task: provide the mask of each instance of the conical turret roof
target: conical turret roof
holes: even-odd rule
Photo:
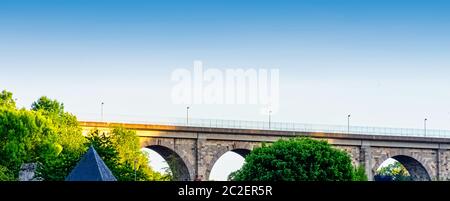
[[[78,163],[76,167],[72,171],[66,178],[66,181],[117,181],[117,180],[93,147],[91,145],[87,152]]]

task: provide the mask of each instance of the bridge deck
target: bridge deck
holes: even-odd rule
[[[337,133],[296,131],[282,131],[272,130],[254,129],[232,128],[201,127],[195,126],[180,126],[157,124],[144,124],[130,123],[108,122],[80,121],[80,126],[87,128],[103,128],[122,127],[133,130],[144,131],[159,131],[182,132],[192,133],[215,134],[238,135],[272,136],[281,137],[307,136],[316,138],[339,139],[350,139],[384,141],[414,142],[433,143],[450,143],[450,138],[406,136],[393,136],[380,134],[378,135],[372,135],[356,133]]]

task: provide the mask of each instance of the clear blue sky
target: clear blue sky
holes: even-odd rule
[[[202,60],[207,68],[280,68],[280,111],[272,117],[274,121],[334,124],[346,124],[346,114],[352,113],[352,124],[360,125],[422,128],[424,118],[428,117],[428,128],[450,129],[450,3],[446,1],[380,0],[372,1],[343,0],[287,1],[170,1],[128,1],[106,0],[42,1],[0,0],[0,88],[14,92],[20,106],[29,107],[39,96],[46,95],[64,102],[66,109],[82,118],[99,118],[100,102],[105,101],[105,115],[110,116],[157,117],[185,117],[185,106],[171,104],[170,91],[173,84],[170,80],[170,73],[177,68],[191,68],[193,60]],[[260,114],[255,106],[244,105],[194,105],[191,110],[191,117],[257,120],[267,120],[266,116]]]
[[[135,116],[184,116],[184,106],[171,104],[170,97],[170,73],[176,68],[191,68],[193,60],[200,59],[210,68],[280,68],[281,111],[274,115],[274,121],[291,121],[313,123],[346,124],[346,113],[353,113],[352,122],[357,125],[408,127],[421,127],[424,116],[429,116],[429,127],[450,129],[450,81],[447,77],[450,73],[450,4],[445,1],[352,1],[348,0],[318,1],[90,1],[43,1],[1,0],[0,5],[0,86],[14,92],[22,106],[29,106],[38,96],[45,95],[64,101],[68,110],[82,117],[98,117],[100,101],[105,101],[105,115],[117,114]],[[260,115],[253,106],[219,106],[197,105],[191,109],[192,117],[266,120],[266,116]]]
[[[311,123],[329,123],[344,124],[346,113],[352,113],[354,124],[411,127],[419,127],[424,116],[430,116],[430,126],[441,128],[450,128],[449,83],[450,23],[449,4],[444,1],[281,1],[43,1],[16,1],[0,1],[0,86],[14,92],[23,106],[27,106],[40,95],[47,95],[62,100],[71,111],[83,115],[93,115],[98,113],[99,102],[104,101],[106,105],[105,113],[144,116],[184,116],[184,106],[171,106],[169,102],[171,85],[170,74],[176,67],[191,68],[193,60],[202,59],[209,68],[279,68],[281,77],[281,110],[273,119],[281,121],[295,121]],[[194,117],[266,120],[251,107],[231,106],[216,107],[198,105],[191,112]]]

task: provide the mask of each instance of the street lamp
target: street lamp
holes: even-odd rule
[[[426,129],[427,118],[425,118],[424,121],[424,135],[426,138],[427,130],[426,131],[427,127]]]
[[[186,120],[188,126],[189,124],[189,111],[190,107],[189,106],[186,108],[187,113]]]
[[[348,117],[348,134],[350,134],[350,119],[351,115],[350,114],[346,117]]]
[[[134,180],[137,181],[137,173],[136,175],[137,168],[136,167],[137,159],[135,159],[134,162],[134,178],[135,176]]]
[[[272,111],[270,109],[269,114],[269,130],[271,127],[271,115]]]
[[[101,121],[103,121],[104,111],[103,113],[104,109],[103,111],[104,106],[104,102],[101,102]]]

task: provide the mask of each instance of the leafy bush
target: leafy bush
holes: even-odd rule
[[[353,179],[351,180],[356,181],[368,181],[368,178],[365,172],[365,170],[364,166],[360,166],[358,167],[354,167],[353,174]]]
[[[295,138],[287,140],[280,140],[270,145],[263,145],[262,147],[256,148],[246,157],[244,166],[242,168],[231,175],[230,179],[237,181],[350,181],[355,179],[355,174],[350,157],[346,152],[333,148],[325,141],[314,140],[309,138]]]
[[[395,162],[388,165],[379,169],[377,172],[377,175],[375,175],[375,178],[383,178],[383,180],[400,181],[411,181],[412,179],[408,171],[407,170],[400,162],[396,161]]]

